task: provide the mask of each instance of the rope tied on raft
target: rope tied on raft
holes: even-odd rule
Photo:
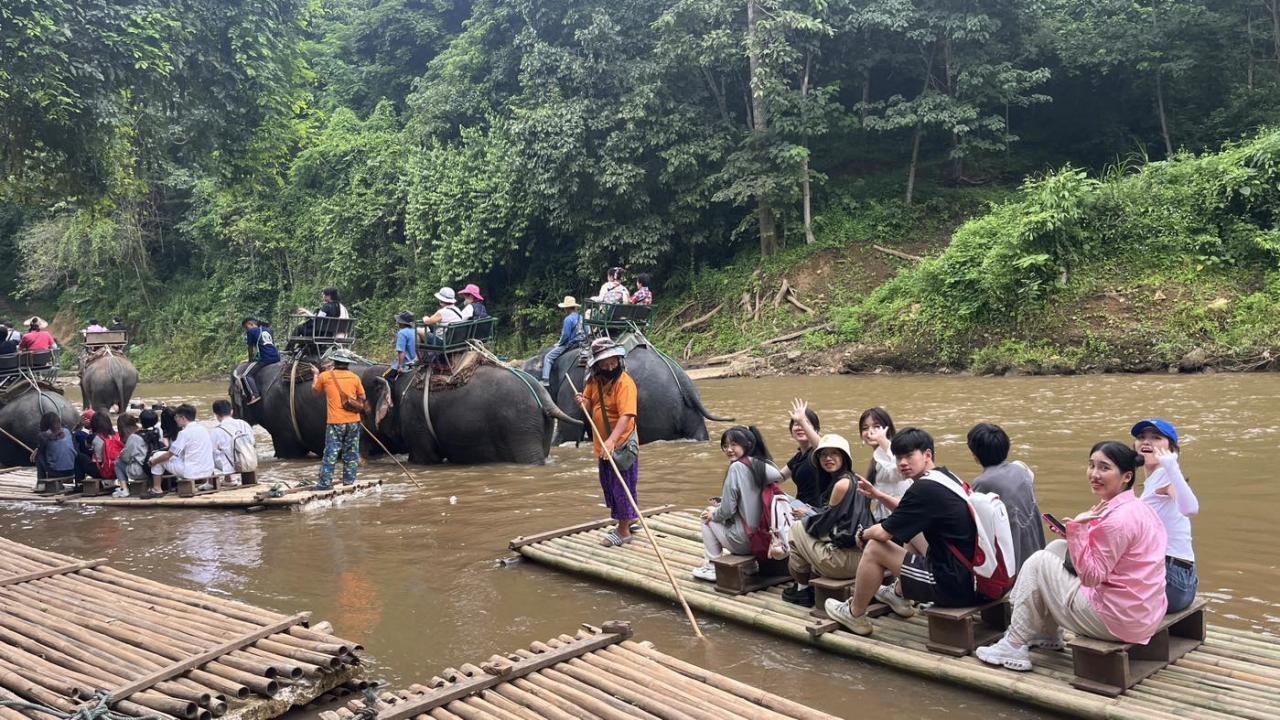
[[[376,720],[379,713],[379,700],[372,687],[366,687],[363,691],[363,705],[354,713],[353,720]]]
[[[163,716],[157,715],[138,716],[123,714],[111,709],[110,705],[114,700],[111,695],[103,691],[98,691],[95,695],[95,700],[84,703],[74,712],[66,712],[38,703],[16,700],[0,700],[0,707],[8,707],[20,710],[27,710],[49,715],[64,720],[163,720]]]

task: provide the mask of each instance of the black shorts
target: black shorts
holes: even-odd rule
[[[936,602],[936,583],[933,575],[930,571],[927,559],[923,556],[912,553],[908,553],[903,561],[899,576],[901,583],[902,594],[904,598],[918,602]]]

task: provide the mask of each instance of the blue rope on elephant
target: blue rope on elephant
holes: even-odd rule
[[[540,379],[535,378],[522,370],[512,367],[503,362],[482,344],[474,340],[467,340],[472,349],[488,359],[498,366],[510,372],[523,382],[541,409],[545,411],[546,409],[534,383],[541,385]]]
[[[631,332],[642,340],[644,344],[651,348],[663,361],[670,371],[678,389],[684,394],[684,389],[680,382],[679,373],[682,369],[676,361],[670,357],[657,346],[648,339],[634,322],[629,322]]]
[[[96,694],[96,703],[84,703],[74,712],[65,712],[42,704],[16,700],[0,700],[0,707],[8,707],[42,713],[53,716],[62,720],[163,720],[161,715],[147,715],[140,718],[114,711],[110,706],[114,699],[107,693],[99,690]]]

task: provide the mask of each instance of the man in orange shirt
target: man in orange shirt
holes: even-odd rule
[[[623,367],[624,349],[609,338],[601,338],[592,342],[588,367],[590,374],[581,393],[576,396],[577,401],[592,418],[599,432],[593,434],[594,449],[598,460],[599,480],[612,518],[618,522],[617,528],[606,536],[602,543],[607,547],[620,546],[632,542],[631,522],[637,519],[637,515],[622,486],[623,481],[637,503],[638,461],[638,440],[636,436],[637,396],[636,384]],[[623,476],[620,480],[608,458],[612,455]]]
[[[343,485],[353,485],[356,481],[358,466],[362,408],[365,403],[365,396],[360,378],[348,369],[349,364],[357,360],[348,350],[339,349],[330,356],[332,367],[317,374],[313,382],[313,392],[326,395],[327,411],[326,443],[322,459],[319,482],[314,489],[321,490],[331,489],[336,463],[340,453],[343,461]]]

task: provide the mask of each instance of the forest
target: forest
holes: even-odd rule
[[[880,245],[940,237],[926,261],[868,293],[826,299],[830,325],[809,346],[870,342],[957,368],[1027,360],[1077,370],[1087,358],[1117,355],[1109,340],[1073,332],[1067,344],[1035,336],[1047,306],[1106,287],[1079,284],[1100,270],[1125,277],[1128,263],[1194,284],[1218,281],[1250,304],[1243,318],[1276,317],[1280,289],[1280,119],[1280,0],[260,0],[8,0],[0,10],[0,263],[0,315],[35,309],[74,323],[120,315],[136,330],[134,358],[146,377],[188,378],[218,375],[241,350],[238,320],[248,314],[281,319],[294,307],[313,305],[321,287],[339,286],[374,349],[399,310],[427,311],[438,286],[478,283],[502,324],[503,350],[519,353],[554,333],[560,296],[590,294],[612,264],[651,274],[663,308],[736,300],[757,270],[822,249],[857,259]],[[1212,351],[1244,362],[1267,351],[1259,337],[1276,329],[1254,323],[1247,338],[1226,316],[1187,316],[1178,337],[1142,335],[1166,363],[1212,333]],[[701,353],[733,349],[749,323],[738,322],[688,345]]]

